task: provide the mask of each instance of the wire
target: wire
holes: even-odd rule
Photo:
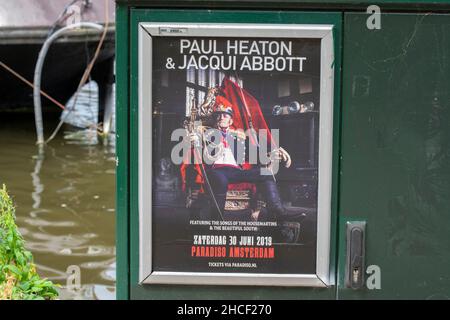
[[[96,49],[94,56],[89,64],[86,69],[80,81],[76,92],[74,96],[74,102],[72,108],[68,108],[68,111],[65,116],[61,119],[59,123],[49,138],[45,142],[46,144],[53,140],[56,135],[59,131],[62,125],[70,113],[74,108],[76,104],[78,97],[80,91],[86,82],[89,76],[94,64],[97,59],[106,36],[108,30],[109,22],[109,4],[108,0],[105,0],[105,24],[104,29]]]
[[[0,66],[1,66],[9,72],[25,83],[32,88],[36,87],[29,81],[11,68],[1,61],[0,62]],[[61,103],[42,90],[40,90],[40,93],[44,96],[63,110],[65,109],[65,106]]]
[[[86,27],[95,29],[99,30],[103,30],[102,26],[98,24],[89,22],[81,22],[79,23],[70,24],[56,31],[46,40],[41,48],[35,68],[33,85],[34,83],[33,96],[34,108],[36,129],[37,139],[37,144],[44,144],[43,123],[42,115],[41,98],[40,92],[41,86],[41,79],[42,71],[46,56],[51,45],[55,40],[67,31],[81,27]]]
[[[89,112],[92,120],[93,119],[95,118],[94,115],[92,108],[89,106],[92,106],[92,92],[91,87],[92,89],[92,84],[88,86],[88,100]],[[87,34],[84,45],[84,47],[86,62],[86,64],[87,66],[91,58],[89,52],[87,37]],[[91,75],[89,75],[89,79],[88,83],[91,83],[92,79]],[[89,126],[93,125],[91,124],[87,125]]]

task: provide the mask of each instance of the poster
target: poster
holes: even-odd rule
[[[151,60],[151,83],[142,83],[142,90],[151,85],[149,98],[151,129],[151,212],[142,212],[151,216],[151,226],[141,226],[141,231],[150,233],[152,272],[160,273],[225,274],[242,274],[313,275],[317,273],[318,232],[319,156],[322,86],[321,66],[323,54],[321,37],[276,37],[276,33],[255,35],[231,31],[216,37],[209,32],[189,34],[188,28],[164,27],[153,28],[159,36],[152,37],[147,57]],[[143,120],[142,126],[150,125]]]

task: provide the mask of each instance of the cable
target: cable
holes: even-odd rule
[[[69,30],[81,27],[88,27],[100,30],[104,28],[98,24],[87,22],[81,22],[69,25],[60,29],[50,36],[44,43],[39,53],[38,59],[35,67],[34,78],[33,98],[34,106],[35,119],[37,138],[37,144],[44,144],[43,125],[41,102],[40,87],[41,89],[41,75],[46,55],[51,44],[61,35]]]
[[[106,36],[109,24],[109,4],[108,0],[105,0],[105,24],[102,35],[99,42],[95,52],[94,56],[89,64],[86,69],[80,81],[76,92],[74,96],[74,100],[73,107],[68,109],[68,111],[65,116],[61,119],[59,123],[49,138],[45,142],[46,144],[53,140],[56,135],[60,129],[62,125],[70,113],[74,109],[80,91],[86,82],[89,76],[94,64],[97,59]]]

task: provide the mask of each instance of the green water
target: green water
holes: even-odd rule
[[[110,144],[106,146],[98,140],[95,132],[71,131],[66,127],[58,135],[45,149],[44,155],[40,155],[35,144],[35,131],[33,115],[9,115],[0,113],[0,184],[5,183],[16,205],[17,223],[26,242],[27,248],[33,253],[39,274],[61,284],[60,299],[115,299],[115,163],[114,146]],[[57,123],[57,118],[53,115],[44,115],[46,127],[46,138]]]

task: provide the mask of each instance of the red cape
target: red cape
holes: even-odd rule
[[[241,129],[245,131],[250,128],[250,118],[257,135],[260,129],[267,129],[268,137],[273,143],[273,140],[259,104],[257,100],[249,93],[227,77],[224,77],[221,87],[223,93],[226,99],[231,102],[234,114],[233,121],[233,125],[234,129]],[[195,164],[193,167],[195,171],[195,183],[200,184],[202,193],[204,189],[203,186],[204,181],[200,166],[202,164]],[[190,156],[186,155],[185,160],[180,168],[182,180],[182,185],[183,191],[185,191],[186,183],[186,171],[189,165],[188,160]],[[250,164],[245,163],[242,168],[246,169],[252,168]],[[251,143],[256,143],[252,136],[250,136]],[[191,161],[195,158],[191,155]]]

